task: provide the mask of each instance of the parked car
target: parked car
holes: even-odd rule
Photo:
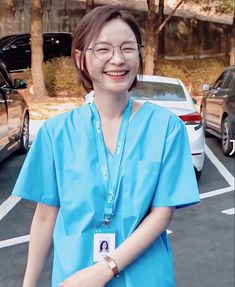
[[[19,94],[18,89],[24,89],[28,86],[25,81],[18,79],[13,80],[7,70],[4,64],[0,62],[0,162],[16,150],[20,153],[26,153],[28,148],[29,140],[29,112],[28,107],[22,95]]]
[[[0,39],[0,60],[5,63],[9,71],[14,70],[23,69],[31,66],[31,38],[30,34],[20,34],[16,35],[12,35],[6,36]],[[43,34],[43,44],[44,60],[48,60],[54,57],[66,56],[70,56],[71,52],[72,34],[63,32],[47,32]]]
[[[222,150],[223,154],[227,156],[231,153],[233,149],[233,145],[232,140],[235,140],[235,64],[225,69],[212,86],[208,84],[203,84],[203,90],[204,92],[201,104],[200,110],[203,120],[203,124],[205,132],[205,135],[211,134],[221,139],[222,145]]]
[[[183,120],[186,126],[190,144],[193,163],[197,179],[200,178],[204,162],[205,150],[205,141],[203,129],[201,116],[196,110],[194,106],[194,102],[197,103],[191,97],[183,82],[177,79],[168,77],[150,76],[144,75],[142,80],[138,79],[139,80],[137,86],[132,93],[132,98],[140,102],[148,101],[160,106],[167,108],[173,112]],[[86,102],[92,102],[94,94],[91,91],[86,97]]]

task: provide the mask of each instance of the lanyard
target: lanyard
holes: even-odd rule
[[[123,114],[118,136],[117,143],[113,157],[113,162],[111,170],[108,169],[107,157],[106,156],[105,145],[101,125],[101,120],[94,102],[91,104],[91,108],[93,115],[93,123],[96,133],[96,141],[98,153],[100,169],[106,193],[106,197],[104,210],[103,221],[104,225],[108,225],[112,219],[114,212],[114,206],[116,199],[115,197],[116,195],[118,179],[123,152],[129,121],[132,111],[132,102],[130,98],[126,107]]]

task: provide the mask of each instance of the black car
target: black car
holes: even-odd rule
[[[20,153],[26,153],[28,148],[29,140],[29,112],[28,107],[22,95],[18,94],[18,89],[23,89],[27,87],[27,85],[25,81],[18,79],[16,79],[13,81],[4,64],[0,62],[0,161],[1,161],[16,150]]]
[[[31,38],[30,34],[20,34],[16,35],[12,35],[6,36],[0,39],[0,60],[6,64],[8,71],[14,70],[23,69],[31,66]],[[66,56],[70,56],[71,52],[72,34],[63,32],[48,32],[43,34],[43,44],[44,60],[48,60],[54,57]]]
[[[235,64],[225,69],[219,77],[212,86],[205,84],[203,86],[204,94],[202,99],[201,108],[201,113],[203,120],[205,135],[212,134],[222,139],[222,148],[223,154],[227,156],[230,155],[233,150],[233,140],[235,140]]]

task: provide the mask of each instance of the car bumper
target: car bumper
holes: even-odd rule
[[[201,126],[199,129],[195,129],[196,126],[194,125],[186,125],[187,130],[190,144],[190,146],[192,157],[193,164],[195,168],[197,171],[201,171],[203,167],[204,163],[205,153],[205,138],[203,129]]]

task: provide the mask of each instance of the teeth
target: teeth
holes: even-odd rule
[[[113,76],[121,76],[126,74],[126,72],[124,71],[122,72],[106,72],[106,74]]]

